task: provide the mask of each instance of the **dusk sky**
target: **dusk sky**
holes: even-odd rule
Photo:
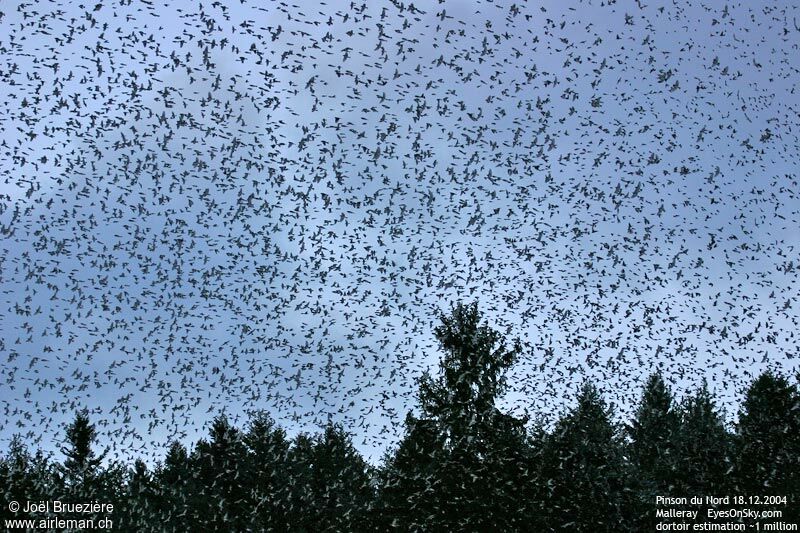
[[[161,456],[169,438],[196,441],[219,411],[243,424],[249,411],[265,408],[290,434],[316,430],[329,419],[346,424],[358,449],[374,462],[398,439],[406,412],[416,407],[416,378],[440,360],[431,329],[456,301],[478,301],[489,323],[526,347],[510,374],[504,404],[515,413],[551,418],[568,407],[582,381],[592,379],[623,419],[649,373],[661,369],[680,395],[706,381],[730,415],[746,384],[767,367],[793,373],[800,369],[798,279],[800,264],[798,153],[800,9],[790,2],[421,2],[170,2],[7,2],[0,5],[0,403],[0,437],[6,443],[16,432],[50,450],[77,409],[88,408],[105,444],[120,458]]]

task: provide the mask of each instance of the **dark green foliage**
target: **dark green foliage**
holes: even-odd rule
[[[675,408],[673,395],[660,373],[653,373],[647,382],[633,421],[627,428],[629,440],[627,450],[629,461],[629,479],[635,495],[629,513],[636,527],[642,530],[654,530],[656,523],[653,503],[656,496],[680,496],[674,483],[676,473],[680,467],[678,461],[678,451],[680,432],[680,414]]]
[[[122,465],[114,463],[103,466],[105,452],[98,454],[95,450],[97,435],[95,427],[91,422],[86,411],[77,412],[74,421],[66,427],[66,441],[62,449],[65,459],[55,470],[54,498],[70,502],[118,502],[121,498],[125,481],[125,470]],[[107,515],[101,514],[79,515],[61,514],[61,518],[91,519],[97,522]]]
[[[123,494],[124,506],[115,513],[114,518],[117,522],[116,530],[133,531],[154,531],[153,518],[159,514],[160,501],[161,495],[155,482],[152,473],[148,471],[147,465],[141,460],[137,459],[128,475],[127,491]]]
[[[800,397],[797,386],[791,383],[783,376],[768,371],[754,381],[748,390],[741,409],[737,429],[737,466],[736,479],[738,492],[746,494],[768,494],[787,495],[792,501],[789,508],[794,510],[792,517],[800,517],[800,440]]]
[[[271,417],[266,412],[257,412],[251,419],[249,429],[244,438],[247,451],[246,464],[246,474],[248,478],[249,500],[252,506],[252,516],[251,529],[258,531],[280,531],[289,529],[288,515],[290,480],[287,465],[289,450],[289,442],[284,431],[276,426]]]
[[[348,435],[341,427],[329,424],[317,438],[314,447],[313,480],[316,531],[353,531],[368,530],[368,513],[370,504],[373,498],[369,467],[354,447]]]
[[[725,426],[723,415],[719,411],[711,394],[705,385],[683,401],[680,410],[680,426],[679,441],[677,445],[677,467],[674,472],[675,493],[684,494],[717,495],[727,494],[730,487],[730,476],[733,469],[733,459],[732,436]]]
[[[406,418],[406,434],[396,450],[385,458],[384,467],[379,473],[379,481],[380,491],[376,508],[375,518],[384,530],[421,531],[439,517],[439,505],[437,496],[440,492],[439,468],[444,456],[444,438],[437,429],[435,422],[429,419],[418,419],[409,413]]]
[[[475,303],[467,305],[459,304],[453,309],[451,316],[440,316],[441,324],[433,330],[444,354],[440,367],[440,374],[435,380],[426,373],[421,380],[419,396],[422,409],[426,416],[436,418],[450,449],[470,448],[480,452],[485,449],[486,443],[482,437],[496,415],[495,402],[504,385],[504,373],[513,363],[519,352],[518,346],[508,350],[504,339],[498,332],[481,323],[481,316]]]
[[[483,323],[476,304],[458,304],[434,331],[443,353],[437,376],[424,375],[419,383],[420,416],[406,415],[404,437],[375,470],[361,457],[344,427],[329,423],[317,435],[299,434],[291,440],[266,412],[255,412],[241,431],[224,416],[214,418],[207,437],[188,449],[178,442],[171,442],[162,462],[151,467],[139,459],[127,469],[96,452],[97,431],[84,410],[66,427],[63,463],[52,462],[38,450],[33,456],[17,436],[0,462],[0,491],[6,502],[52,500],[114,503],[114,530],[127,532],[240,531],[348,532],[369,531],[653,531],[656,523],[655,496],[736,495],[787,495],[790,504],[776,507],[796,522],[800,495],[800,391],[783,376],[766,372],[751,384],[740,410],[736,433],[731,435],[708,387],[701,387],[677,405],[661,374],[650,375],[632,421],[623,432],[597,389],[588,383],[581,388],[575,405],[548,432],[542,424],[527,429],[528,421],[501,411],[496,404],[503,392],[504,378],[520,351],[517,343],[509,349],[503,336]],[[11,513],[4,504],[0,518],[26,518],[23,512]]]
[[[55,478],[52,466],[40,450],[32,456],[19,436],[13,436],[7,455],[0,460],[0,494],[5,502],[15,501],[20,502],[31,501],[35,502],[45,500],[53,493]],[[34,518],[21,510],[15,513],[11,512],[5,504],[0,511],[0,519],[19,518],[17,519]]]
[[[628,427],[628,434],[630,438],[629,451],[631,461],[637,470],[641,479],[655,491],[662,494],[670,488],[670,480],[675,467],[677,437],[680,425],[680,413],[675,409],[673,395],[660,373],[654,373],[648,380],[634,419]]]
[[[348,435],[340,426],[328,424],[322,433],[314,438],[304,435],[297,436],[288,454],[289,478],[288,516],[292,531],[369,531],[369,509],[374,497],[369,466],[355,449]]]
[[[177,441],[173,441],[170,445],[164,461],[156,470],[154,477],[159,493],[157,521],[165,531],[174,532],[182,531],[189,525],[195,525],[195,519],[192,509],[192,503],[196,498],[196,483],[190,466],[188,453],[185,447]]]
[[[287,464],[290,482],[287,506],[289,522],[295,530],[304,532],[313,530],[316,518],[315,505],[314,459],[315,449],[313,438],[305,434],[300,434],[294,440],[288,456]]]
[[[75,501],[88,501],[97,499],[100,486],[100,466],[103,459],[103,455],[97,456],[93,448],[96,438],[96,433],[94,425],[90,423],[88,415],[84,410],[76,414],[74,421],[66,429],[66,445],[61,449],[65,456],[65,460],[58,470],[58,479],[66,497],[71,498]]]
[[[388,459],[383,470],[379,504],[385,526],[400,530],[463,530],[497,528],[508,531],[522,527],[526,520],[526,500],[513,487],[525,487],[528,470],[524,423],[499,411],[494,404],[503,390],[505,372],[513,363],[519,351],[518,344],[509,349],[503,336],[482,322],[476,303],[456,305],[449,316],[442,316],[434,332],[444,354],[436,379],[425,373],[420,381],[419,396],[423,417],[418,419],[410,415],[407,419],[407,434],[394,456]]]
[[[190,458],[190,463],[195,474],[199,489],[196,512],[197,522],[202,531],[239,531],[244,530],[249,509],[247,484],[244,476],[246,472],[246,451],[241,432],[230,424],[225,416],[218,416],[212,423],[209,441],[199,440]]]
[[[587,384],[581,389],[576,407],[558,422],[553,432],[546,438],[541,458],[541,471],[538,481],[540,494],[539,503],[540,528],[545,531],[620,531],[629,519],[623,512],[625,468],[622,443],[618,429],[612,422],[612,414],[594,386]]]

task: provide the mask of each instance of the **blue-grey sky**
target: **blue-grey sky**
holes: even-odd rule
[[[415,407],[415,379],[440,358],[431,332],[437,314],[459,300],[478,300],[491,325],[522,340],[527,348],[509,375],[508,409],[551,417],[567,407],[578,383],[593,378],[624,417],[646,375],[660,367],[681,393],[706,380],[732,416],[743,385],[767,367],[797,371],[798,162],[798,9],[789,2],[498,2],[202,2],[63,2],[3,3],[0,21],[0,231],[0,438],[20,433],[50,449],[77,408],[89,407],[103,437],[120,457],[160,455],[169,437],[194,441],[220,409],[241,422],[247,410],[266,408],[289,432],[313,431],[330,418],[347,424],[360,450],[374,461],[399,436],[406,411]]]

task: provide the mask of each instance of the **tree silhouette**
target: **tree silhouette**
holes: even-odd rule
[[[503,412],[495,404],[504,390],[504,376],[520,352],[519,342],[509,348],[503,336],[485,324],[475,304],[457,304],[434,331],[443,353],[437,375],[424,374],[419,381],[420,415],[406,414],[404,436],[393,450],[386,453],[380,469],[373,469],[356,450],[345,427],[330,422],[314,435],[300,433],[291,440],[265,411],[253,412],[243,432],[222,415],[213,419],[207,439],[200,439],[189,451],[181,442],[171,442],[163,460],[152,469],[139,459],[128,467],[108,461],[94,450],[98,436],[85,411],[80,411],[66,428],[63,463],[53,463],[39,449],[33,456],[18,436],[0,460],[0,492],[8,503],[58,499],[73,502],[114,503],[114,529],[127,532],[238,531],[332,532],[337,531],[650,531],[655,529],[655,497],[708,495],[787,496],[787,505],[777,505],[786,521],[798,521],[800,489],[800,391],[782,375],[767,371],[751,383],[740,409],[735,435],[730,434],[713,396],[705,384],[677,404],[661,373],[650,375],[632,419],[623,432],[595,386],[587,382],[579,391],[577,403],[548,431],[542,421],[528,429],[528,421]],[[42,518],[9,511],[4,505],[0,518]],[[60,518],[101,518],[100,514],[75,516],[60,514]]]
[[[29,451],[19,435],[15,435],[11,440],[7,454],[0,461],[0,494],[5,496],[5,502],[15,501],[19,502],[48,500],[54,489],[54,472],[47,459],[39,449],[33,456]],[[21,519],[34,518],[21,510],[15,513],[11,512],[7,505],[3,505],[0,511],[0,520],[15,518]]]
[[[766,494],[785,495],[791,499],[788,508],[795,518],[799,516],[800,499],[800,396],[796,385],[792,384],[783,376],[770,372],[765,372],[752,383],[748,390],[740,412],[737,430],[737,488],[740,493],[758,495]]]
[[[482,323],[477,302],[470,304],[457,303],[450,316],[444,315],[439,316],[441,323],[433,331],[444,355],[440,364],[440,372],[436,379],[426,373],[420,380],[419,398],[424,415],[437,419],[449,449],[480,449],[486,444],[481,438],[496,414],[495,402],[505,383],[505,372],[514,362],[520,350],[518,342],[510,350],[501,334]]]
[[[394,452],[385,456],[384,465],[379,474],[379,496],[374,520],[385,530],[412,531],[421,531],[438,519],[440,508],[440,487],[438,467],[444,456],[444,438],[433,419],[419,419],[408,413],[405,422],[405,435]]]
[[[248,496],[252,510],[252,519],[251,528],[255,530],[272,531],[288,530],[290,526],[288,521],[289,473],[286,465],[289,451],[289,442],[284,431],[276,426],[272,418],[266,412],[260,411],[251,416],[249,428],[243,439],[247,450],[246,483],[250,492]]]
[[[317,438],[314,447],[313,483],[317,513],[317,526],[319,531],[368,531],[368,515],[373,496],[369,467],[352,444],[351,439],[341,426],[329,423]]]
[[[97,498],[99,487],[99,472],[104,454],[97,456],[93,448],[96,438],[95,426],[90,421],[86,410],[77,413],[72,423],[66,429],[66,444],[62,449],[65,459],[59,471],[62,484],[68,495],[78,501],[88,501]]]
[[[288,502],[286,506],[289,521],[293,529],[299,532],[313,532],[316,519],[316,499],[314,465],[314,439],[306,434],[299,434],[294,438],[288,454],[289,487]]]
[[[704,383],[695,393],[684,399],[679,413],[681,418],[677,450],[678,465],[674,473],[676,491],[682,494],[702,494],[715,495],[726,494],[729,487],[729,476],[733,469],[731,436],[724,424],[724,418],[716,406],[714,399]]]
[[[680,413],[675,409],[673,395],[660,373],[651,374],[647,382],[633,420],[627,429],[630,441],[627,447],[631,470],[631,478],[635,483],[637,496],[635,505],[631,510],[636,526],[642,530],[655,530],[656,521],[653,503],[656,496],[681,495],[674,492],[673,478],[678,467],[677,442],[680,425]]]
[[[155,521],[164,531],[177,532],[198,527],[194,509],[199,506],[194,503],[198,499],[196,486],[197,482],[191,471],[188,452],[184,446],[178,441],[172,441],[169,446],[167,453],[163,461],[156,470],[154,477],[159,495],[157,516]]]
[[[246,451],[241,432],[230,424],[226,416],[220,415],[213,420],[210,430],[209,440],[199,440],[189,460],[197,476],[203,508],[198,510],[199,524],[203,531],[240,531],[245,529],[251,508],[248,504],[249,490],[245,485],[246,459]]]
[[[163,531],[162,525],[153,520],[158,513],[160,493],[157,489],[152,474],[141,459],[137,459],[128,475],[127,491],[124,495],[124,505],[114,515],[115,523],[115,529],[126,531],[137,531],[141,532],[158,530]]]
[[[104,467],[102,463],[106,453],[97,454],[94,449],[97,438],[95,426],[90,421],[87,410],[77,412],[73,422],[66,427],[66,441],[61,450],[65,457],[63,463],[56,468],[54,498],[80,503],[95,501],[107,503],[117,503],[121,501],[125,479],[125,469],[120,463],[111,463]],[[105,517],[105,513],[93,513],[89,515],[81,514],[61,514],[61,518],[88,519],[98,521]]]
[[[289,454],[290,484],[289,521],[293,531],[370,531],[369,520],[370,506],[374,497],[369,466],[353,446],[348,434],[339,426],[329,423],[319,435],[314,438],[301,434],[295,440]]]
[[[541,473],[538,480],[541,507],[539,515],[544,519],[539,527],[546,531],[617,531],[626,529],[626,517],[623,511],[625,468],[619,431],[612,422],[612,414],[594,386],[588,383],[581,388],[576,407],[561,419],[546,440],[542,454]]]
[[[435,378],[426,372],[419,381],[419,399],[423,418],[407,417],[407,435],[392,458],[387,461],[384,473],[381,504],[394,513],[389,525],[401,529],[429,528],[447,530],[467,530],[488,528],[513,529],[522,520],[524,505],[510,487],[524,486],[523,476],[526,472],[524,422],[500,412],[494,405],[504,386],[505,372],[514,362],[520,350],[519,342],[509,349],[501,334],[484,324],[476,302],[469,304],[457,303],[449,315],[442,315],[434,333],[443,353],[438,374]]]

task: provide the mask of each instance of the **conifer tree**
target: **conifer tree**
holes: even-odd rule
[[[630,476],[632,481],[631,486],[636,491],[637,497],[631,512],[638,527],[643,530],[654,530],[656,524],[654,502],[656,496],[665,496],[674,494],[673,478],[678,467],[677,442],[680,421],[679,412],[675,409],[673,395],[660,373],[654,373],[648,379],[632,423],[628,426],[627,431],[630,441],[627,448],[631,467]]]
[[[179,441],[171,441],[166,456],[155,472],[155,480],[159,496],[158,501],[157,523],[167,532],[176,532],[199,527],[194,511],[193,502],[198,498],[196,488],[196,481],[191,469],[188,451]]]
[[[288,507],[289,473],[286,464],[288,459],[289,443],[283,430],[276,426],[272,418],[266,412],[258,411],[251,417],[249,428],[243,439],[247,450],[246,484],[250,492],[248,496],[252,510],[252,530],[275,531],[286,530],[290,528],[287,515]]]
[[[495,401],[505,385],[505,372],[514,362],[520,351],[519,343],[509,348],[501,334],[482,323],[477,302],[470,304],[457,303],[450,315],[440,315],[441,324],[433,330],[444,356],[441,361],[439,374],[435,379],[426,373],[420,380],[419,400],[424,414],[438,420],[450,449],[465,448],[481,449],[486,444],[480,437],[491,425],[492,418],[496,415]]]
[[[369,466],[353,446],[349,436],[342,427],[329,423],[320,434],[313,437],[303,434],[296,436],[289,452],[290,485],[289,494],[289,520],[292,531],[370,531],[370,506],[374,497]]]
[[[547,437],[541,457],[541,471],[538,481],[538,487],[542,492],[538,500],[541,504],[540,515],[543,520],[537,527],[544,531],[613,532],[629,529],[629,517],[625,515],[624,489],[625,469],[619,430],[612,422],[612,413],[594,386],[587,383],[581,389],[576,406],[557,423],[551,435]]]
[[[53,475],[52,468],[41,450],[32,455],[20,436],[15,434],[10,441],[8,453],[0,460],[0,496],[4,497],[5,502],[15,501],[20,502],[30,501],[35,502],[49,499],[53,489]],[[0,520],[15,518],[19,519],[34,518],[21,510],[15,513],[11,512],[7,505],[3,505],[0,511]]]
[[[200,507],[196,510],[201,528],[206,531],[241,531],[249,521],[248,489],[245,485],[246,453],[241,433],[238,429],[230,424],[226,416],[220,415],[213,420],[208,441],[201,439],[197,444],[191,458],[199,484]]]
[[[317,436],[314,446],[313,487],[318,531],[369,531],[368,522],[370,505],[373,498],[373,492],[369,467],[360,454],[354,447],[349,436],[341,426],[328,423],[321,434]]]
[[[288,502],[286,506],[288,519],[295,531],[300,532],[313,532],[316,520],[316,499],[314,468],[314,438],[302,432],[294,438],[288,454],[287,466],[289,473],[289,487]]]
[[[674,472],[674,480],[676,487],[676,493],[718,495],[726,494],[730,484],[730,475],[733,469],[732,442],[731,435],[725,426],[723,415],[717,407],[713,397],[705,383],[695,392],[684,399],[680,411],[680,426],[677,450],[678,465]]]
[[[105,454],[97,455],[93,447],[97,437],[95,427],[89,420],[88,414],[85,410],[77,413],[72,423],[67,426],[66,435],[66,444],[62,449],[65,459],[59,470],[61,485],[66,492],[66,496],[74,501],[89,501],[97,499],[99,495],[101,482],[100,478],[102,461]]]
[[[73,422],[66,427],[66,440],[61,452],[65,455],[64,462],[56,467],[54,498],[69,502],[81,503],[94,501],[113,504],[119,509],[122,502],[125,482],[125,468],[118,462],[109,463],[106,467],[102,465],[106,452],[98,454],[94,449],[97,439],[95,425],[90,422],[87,411],[77,412]],[[97,522],[106,517],[113,519],[113,516],[102,513],[87,514],[62,514],[61,518],[90,519]]]
[[[158,499],[160,495],[156,487],[152,474],[148,470],[146,464],[140,459],[136,459],[128,476],[127,490],[124,496],[124,505],[112,516],[116,522],[115,529],[126,531],[137,531],[141,532],[163,530],[162,525],[154,519],[158,512]]]
[[[471,304],[458,303],[449,315],[442,315],[434,332],[443,353],[438,376],[423,375],[419,383],[419,397],[423,418],[409,417],[406,440],[398,447],[395,457],[389,460],[383,478],[382,503],[395,511],[391,521],[397,528],[416,527],[418,520],[426,520],[422,527],[444,530],[472,530],[493,527],[508,530],[523,522],[525,504],[513,487],[524,487],[525,459],[525,434],[523,422],[500,412],[495,404],[504,387],[506,370],[513,364],[520,350],[519,342],[509,348],[502,335],[485,324],[475,302]]]
[[[444,439],[433,419],[416,418],[409,412],[405,421],[405,435],[395,450],[384,458],[383,468],[379,472],[379,493],[374,520],[384,530],[407,531],[422,531],[437,520],[441,507],[439,503],[441,491],[438,473],[438,466],[444,458]]]
[[[762,494],[785,495],[792,500],[784,509],[794,513],[793,517],[798,517],[800,505],[800,397],[797,386],[789,382],[784,376],[766,371],[754,381],[749,388],[740,411],[737,429],[737,491],[742,494]]]

